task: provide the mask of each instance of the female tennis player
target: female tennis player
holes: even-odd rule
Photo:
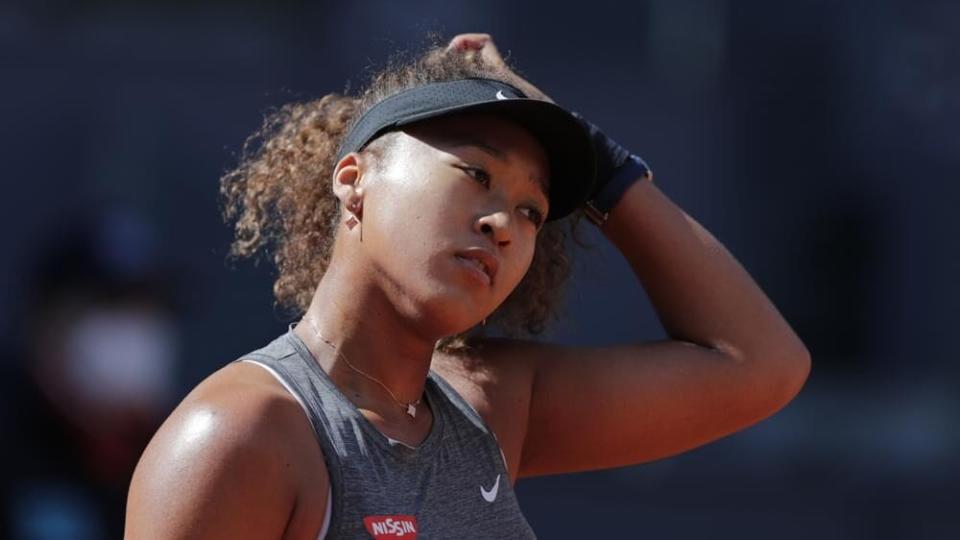
[[[722,244],[658,189],[646,164],[588,122],[566,111],[506,66],[488,34],[464,34],[408,63],[390,66],[356,97],[334,95],[280,109],[251,142],[239,167],[221,179],[229,216],[236,226],[235,254],[248,255],[271,249],[279,272],[273,289],[279,302],[303,314],[284,335],[215,372],[186,396],[145,449],[130,488],[126,528],[127,538],[338,538],[534,538],[512,491],[518,478],[638,464],[677,454],[744,428],[776,412],[799,392],[811,367],[807,350],[774,306]],[[670,339],[601,347],[566,347],[535,340],[553,316],[568,268],[566,240],[579,216],[586,216],[626,258],[651,301]]]

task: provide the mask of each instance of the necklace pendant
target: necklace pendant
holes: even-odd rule
[[[408,402],[406,410],[406,413],[412,417],[415,418],[416,414],[416,408],[414,404]]]

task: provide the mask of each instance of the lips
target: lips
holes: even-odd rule
[[[489,285],[493,284],[499,264],[497,258],[490,252],[482,248],[470,248],[458,252],[454,255],[466,266],[474,269],[485,275]]]

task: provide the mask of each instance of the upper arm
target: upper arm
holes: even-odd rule
[[[694,448],[750,425],[774,413],[796,395],[806,378],[810,363],[805,350],[772,351],[767,358],[744,359],[732,351],[725,352],[681,341],[663,341],[641,344],[593,348],[578,348],[541,344],[526,348],[536,363],[520,476],[529,476],[615,467],[655,460]]]
[[[181,404],[159,430],[144,452],[134,474],[129,493],[125,534],[127,538],[282,538],[295,506],[297,495],[296,464],[298,443],[294,440],[304,421],[296,403],[273,391],[254,385],[222,384],[208,379]],[[323,494],[327,486],[318,486]],[[320,480],[328,482],[325,473]]]

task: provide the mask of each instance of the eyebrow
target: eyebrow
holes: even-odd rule
[[[505,152],[501,149],[481,139],[471,136],[457,136],[453,141],[451,146],[455,147],[468,146],[474,146],[487,153],[493,157],[501,161],[507,161]]]

